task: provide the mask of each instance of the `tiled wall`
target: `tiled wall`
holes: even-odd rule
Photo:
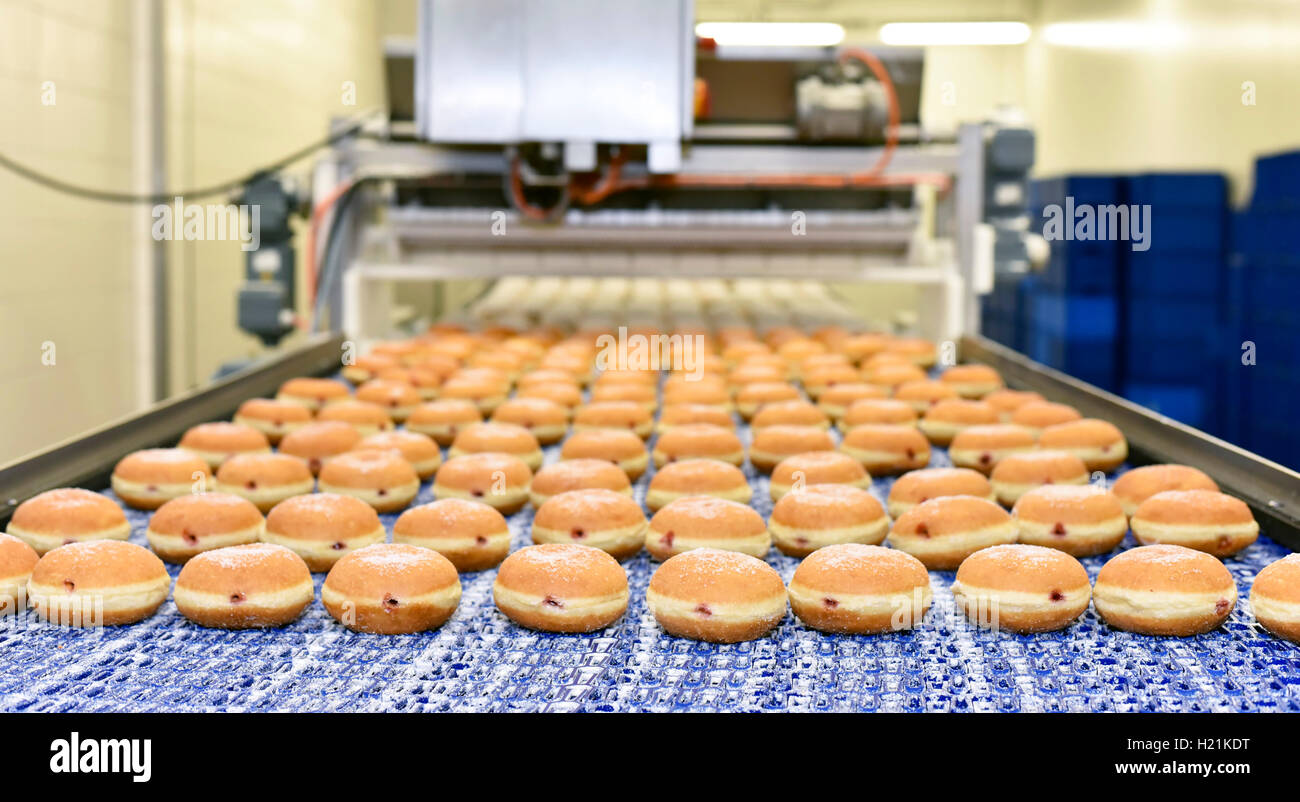
[[[134,278],[142,251],[150,245],[147,210],[74,199],[33,185],[0,169],[0,419],[6,422],[0,441],[0,464],[131,412],[147,401],[149,364],[142,356],[150,311]],[[375,5],[369,0],[222,0],[167,0],[162,4],[165,23],[167,181],[169,188],[211,184],[235,177],[327,134],[329,120],[381,104],[385,95]],[[134,32],[140,0],[0,0],[0,153],[76,184],[138,192],[137,128],[149,122],[135,114]],[[169,344],[172,394],[204,383],[221,363],[260,354],[261,345],[236,330],[234,296],[242,275],[243,254],[233,242],[178,242],[168,245],[171,290]],[[342,82],[356,82],[356,106],[343,104]],[[55,105],[42,105],[42,83],[54,81]],[[54,342],[55,364],[42,364],[42,344]]]

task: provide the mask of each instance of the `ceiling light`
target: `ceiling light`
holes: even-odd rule
[[[839,45],[845,38],[844,27],[833,23],[766,23],[744,22],[703,22],[696,25],[695,32],[698,37],[714,40],[719,46],[782,46],[786,47]]]
[[[881,40],[887,45],[906,46],[1000,45],[1012,45],[1025,43],[1030,37],[1030,27],[1023,22],[900,22],[884,24],[880,31]]]

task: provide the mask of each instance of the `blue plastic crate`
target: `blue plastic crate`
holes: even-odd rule
[[[1120,257],[1114,243],[1102,243],[1102,248],[1087,249],[1072,247],[1078,243],[1053,242],[1051,246],[1049,260],[1043,275],[1044,286],[1059,292],[1074,294],[1113,294],[1119,289]]]
[[[1212,390],[1197,385],[1125,383],[1123,395],[1129,400],[1188,425],[1203,429],[1212,423],[1212,414],[1214,406],[1214,398]]]
[[[1106,174],[1073,175],[1042,178],[1031,182],[1030,195],[1030,210],[1035,213],[1041,213],[1042,208],[1049,204],[1064,205],[1067,198],[1072,197],[1076,204],[1106,204],[1122,202],[1124,195],[1124,181],[1122,176]]]
[[[1204,252],[1211,253],[1221,253],[1227,246],[1228,215],[1225,208],[1207,209],[1152,205],[1150,220],[1150,231],[1146,232],[1150,246],[1149,250],[1167,253]],[[1133,250],[1124,246],[1123,250]]]
[[[1155,206],[1225,208],[1227,204],[1227,179],[1222,173],[1148,173],[1129,177],[1126,188],[1127,202],[1134,204],[1148,204]]]
[[[1039,293],[1033,300],[1031,320],[1035,330],[1064,341],[1081,342],[1111,341],[1117,336],[1119,303],[1114,296],[1102,295],[1064,295],[1052,293]]]
[[[1117,385],[1119,363],[1116,343],[1112,340],[1087,342],[1068,341],[1041,331],[1033,331],[1029,337],[1029,347],[1026,352],[1030,358],[1067,373],[1083,381],[1108,390],[1114,389]]]
[[[1213,387],[1217,382],[1221,349],[1206,337],[1192,337],[1181,339],[1147,339],[1130,337],[1124,341],[1122,348],[1125,381],[1139,383],[1195,383]]]
[[[1300,151],[1288,151],[1256,158],[1254,174],[1254,187],[1252,204],[1285,200],[1300,201]]]
[[[1173,299],[1218,299],[1223,291],[1224,260],[1218,254],[1170,254],[1153,251],[1129,254],[1123,269],[1125,287],[1130,301],[1166,298]]]
[[[1219,299],[1161,299],[1128,303],[1125,314],[1125,336],[1131,339],[1140,339],[1144,341],[1202,339],[1207,331],[1213,336],[1217,336],[1222,332],[1223,312]]]

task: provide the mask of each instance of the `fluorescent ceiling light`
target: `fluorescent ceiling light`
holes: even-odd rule
[[[1043,30],[1043,39],[1050,44],[1061,46],[1103,49],[1155,49],[1175,47],[1188,44],[1190,31],[1174,23],[1147,22],[1099,21],[1095,22],[1069,22],[1048,24]]]
[[[880,31],[881,40],[887,45],[906,46],[988,45],[1012,45],[1025,43],[1030,37],[1030,27],[1023,22],[900,22],[884,24]]]
[[[712,39],[720,46],[832,46],[841,43],[845,36],[844,27],[833,23],[766,23],[744,22],[703,22],[696,25],[695,32],[698,37]]]

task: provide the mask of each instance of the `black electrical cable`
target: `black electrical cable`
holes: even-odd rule
[[[340,195],[335,205],[320,260],[321,270],[316,282],[317,293],[312,311],[311,325],[313,330],[319,330],[322,310],[331,292],[336,271],[335,266],[337,262],[337,242],[354,201],[363,185],[372,181],[380,180],[380,176],[364,176],[359,178]]]
[[[130,204],[148,204],[169,203],[177,197],[190,198],[199,198],[228,193],[241,188],[264,175],[276,172],[313,153],[358,133],[366,121],[358,121],[319,141],[306,146],[241,178],[206,187],[184,191],[166,192],[155,194],[140,194],[116,192],[76,186],[32,169],[16,162],[0,152],[0,166],[23,178],[56,191],[94,201]]]

